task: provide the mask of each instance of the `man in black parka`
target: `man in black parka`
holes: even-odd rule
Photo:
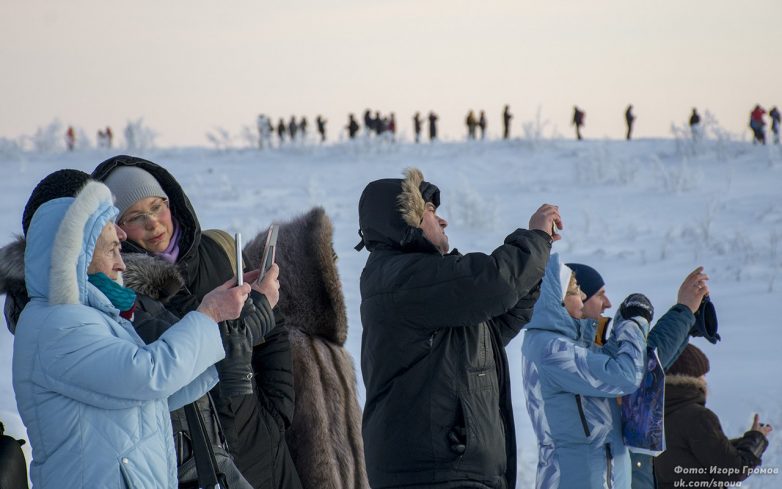
[[[274,328],[265,338],[265,342],[255,347],[252,352],[253,382],[253,394],[228,398],[220,395],[219,385],[212,391],[221,423],[226,435],[228,448],[242,474],[254,488],[278,488],[299,489],[301,485],[285,440],[285,431],[292,420],[294,405],[293,374],[287,328],[282,325]],[[92,173],[93,178],[103,181],[119,166],[136,166],[150,173],[157,181],[168,197],[172,215],[178,223],[180,235],[178,243],[179,251],[175,264],[183,279],[185,285],[166,302],[167,309],[179,316],[197,308],[203,296],[217,285],[228,281],[235,273],[228,257],[220,244],[202,233],[198,219],[188,198],[179,184],[169,172],[157,164],[137,157],[122,155],[105,160]],[[122,243],[123,254],[148,253],[145,249],[130,239]]]
[[[369,484],[375,489],[396,487],[479,488],[515,489],[516,469],[516,447],[507,358],[504,348],[518,333],[531,316],[550,251],[552,226],[562,227],[557,206],[543,205],[530,219],[530,230],[516,229],[493,254],[473,253],[461,255],[455,250],[448,254],[448,239],[444,232],[447,222],[435,214],[440,202],[439,188],[425,181],[418,169],[408,169],[404,179],[375,180],[366,186],[359,204],[360,230],[363,240],[356,249],[366,246],[371,253],[361,276],[361,316],[363,327],[361,366],[367,393],[362,425]]]

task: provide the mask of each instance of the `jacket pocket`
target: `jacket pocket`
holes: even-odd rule
[[[128,489],[142,489],[141,483],[134,475],[132,470],[128,467],[129,463],[129,458],[122,457],[119,462],[120,471],[124,483],[124,487]]]
[[[507,455],[506,451],[504,425],[500,411],[499,400],[499,389],[496,368],[493,366],[486,369],[468,371],[468,392],[462,399],[462,407],[464,415],[466,434],[465,452],[459,461],[459,469],[494,476],[505,473]]]
[[[589,438],[591,434],[587,421],[583,407],[581,395],[576,393],[575,398],[579,416],[585,436]]]

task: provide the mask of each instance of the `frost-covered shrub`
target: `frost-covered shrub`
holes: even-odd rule
[[[134,121],[128,121],[124,131],[124,134],[127,150],[131,152],[136,152],[155,148],[155,140],[158,134],[153,130],[147,126],[144,125],[143,118],[140,118]]]

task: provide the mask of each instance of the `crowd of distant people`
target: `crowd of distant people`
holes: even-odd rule
[[[276,124],[265,113],[257,116],[258,148],[273,148],[275,136],[277,146],[307,141],[309,124],[307,117],[303,116],[298,119],[292,115],[289,119],[279,118]],[[363,122],[363,135],[368,138],[378,138],[383,141],[396,142],[398,127],[395,113],[391,112],[384,116],[381,112],[366,109],[363,114],[363,118],[360,122],[353,113],[349,113],[347,123],[344,128],[350,141],[362,135]],[[749,126],[753,134],[753,144],[766,144],[766,125],[765,116],[768,114],[774,144],[780,144],[780,112],[775,105],[768,112],[758,103],[751,112]],[[421,142],[424,125],[428,123],[428,137],[430,141],[438,140],[438,125],[439,115],[431,110],[424,119],[420,111],[416,111],[412,119],[415,144]],[[479,110],[477,118],[475,110],[470,109],[465,119],[468,140],[485,139],[487,135],[487,117],[485,110]],[[578,106],[574,106],[571,123],[575,128],[576,140],[583,140],[582,130],[585,125],[586,112]],[[693,108],[689,118],[689,126],[693,140],[700,139],[702,131],[701,117],[696,108]],[[97,131],[97,147],[102,148],[111,148],[113,140],[112,128],[108,127]],[[509,105],[505,105],[501,117],[503,139],[509,139],[511,134],[511,121],[513,117]],[[631,104],[625,109],[626,139],[631,141],[636,117]],[[314,119],[319,143],[325,143],[327,139],[327,119],[320,115]],[[66,132],[65,139],[67,148],[70,152],[75,148],[77,137],[74,127],[69,125]]]

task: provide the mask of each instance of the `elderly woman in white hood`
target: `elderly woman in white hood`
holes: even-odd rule
[[[176,466],[169,411],[199,398],[218,381],[213,364],[225,356],[217,322],[238,317],[251,288],[247,285],[233,288],[228,282],[206,296],[197,311],[190,312],[154,342],[145,345],[125,316],[131,315],[135,292],[120,285],[124,264],[119,252],[124,233],[113,223],[118,213],[107,186],[91,181],[75,197],[53,198],[36,209],[28,231],[24,258],[26,287],[30,299],[19,319],[14,340],[13,381],[18,410],[26,426],[33,452],[30,476],[35,487],[70,488],[177,488]]]

